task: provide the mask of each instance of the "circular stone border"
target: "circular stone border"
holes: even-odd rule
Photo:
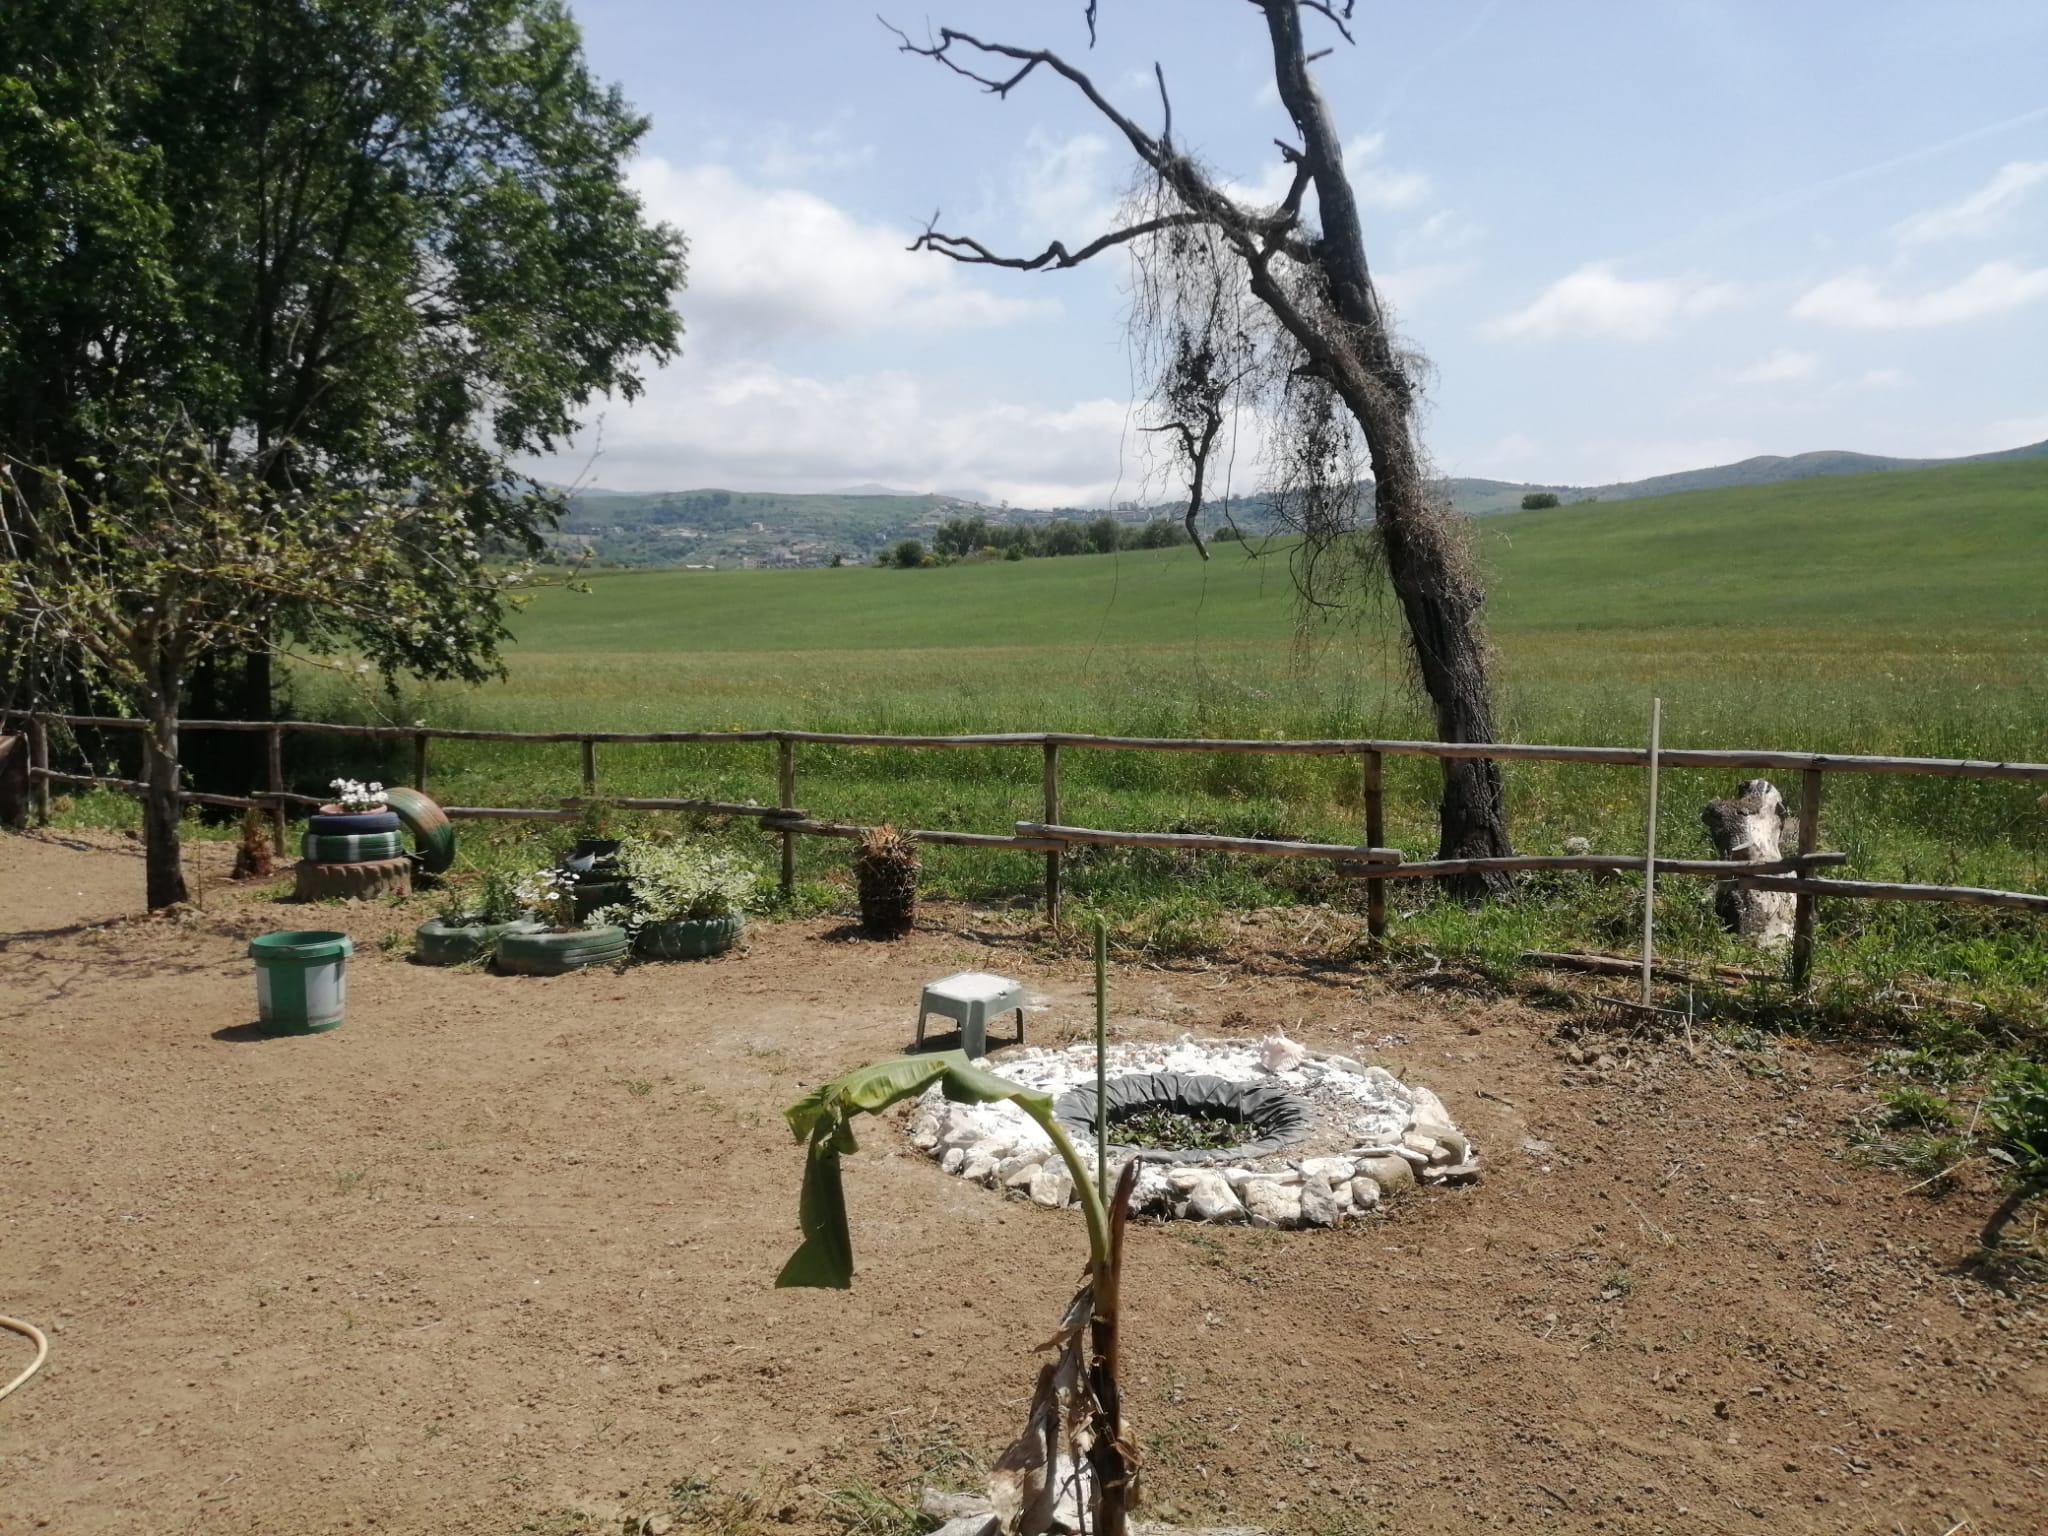
[[[1312,1132],[1313,1108],[1306,1100],[1278,1084],[1247,1084],[1208,1074],[1156,1072],[1118,1076],[1104,1085],[1111,1118],[1110,1150],[1120,1158],[1133,1157],[1143,1163],[1194,1165],[1236,1162],[1271,1156],[1307,1139]],[[1150,1107],[1186,1111],[1217,1110],[1252,1133],[1246,1141],[1224,1148],[1162,1149],[1142,1148],[1114,1140],[1117,1111],[1141,1111]],[[1093,1143],[1097,1135],[1096,1091],[1093,1085],[1072,1088],[1054,1100],[1054,1119],[1082,1142]]]

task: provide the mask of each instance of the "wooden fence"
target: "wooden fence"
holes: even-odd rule
[[[1649,748],[1360,739],[1276,740],[1124,737],[1045,732],[918,736],[798,731],[522,732],[312,722],[184,721],[180,730],[261,733],[267,738],[267,786],[244,797],[186,792],[188,802],[267,809],[280,855],[284,852],[288,807],[317,805],[321,799],[286,790],[282,748],[287,733],[412,741],[414,787],[427,789],[433,740],[576,744],[584,793],[549,807],[444,807],[450,818],[575,819],[585,798],[597,796],[599,745],[774,743],[779,802],[774,806],[691,798],[608,798],[620,808],[755,818],[781,841],[781,888],[793,889],[797,837],[858,838],[864,826],[816,818],[796,803],[799,745],[912,749],[1035,748],[1042,756],[1043,819],[1016,822],[1010,834],[913,828],[915,838],[933,844],[1044,853],[1044,902],[1049,923],[1060,921],[1062,851],[1074,845],[1122,846],[1330,860],[1342,875],[1368,880],[1368,927],[1375,938],[1386,933],[1385,882],[1495,871],[1586,870],[1739,879],[1744,885],[1793,893],[1796,904],[1791,966],[1794,983],[1802,985],[1810,967],[1816,902],[1821,898],[1902,899],[2004,907],[2048,915],[2048,895],[1967,887],[1822,878],[1816,872],[1846,862],[1847,855],[1820,847],[1820,817],[1828,774],[1880,774],[2048,783],[2048,764],[1755,750],[1662,749],[1655,760],[1666,768],[1737,769],[1800,774],[1796,854],[1770,863],[1594,854],[1410,861],[1385,841],[1384,761],[1389,756],[1587,764],[1649,769]],[[1061,749],[1350,757],[1359,764],[1364,815],[1356,845],[1088,828],[1061,820]],[[53,781],[137,791],[135,781],[51,769],[50,726],[136,730],[144,723],[128,718],[35,713],[26,715],[31,797],[37,819],[47,823]]]

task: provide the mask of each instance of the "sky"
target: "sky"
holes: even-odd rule
[[[1370,258],[1405,338],[1434,364],[1422,429],[1442,473],[1592,485],[1772,453],[1838,448],[1919,458],[1974,453],[2048,439],[2048,7],[2035,0],[1800,0],[1360,0],[1353,47],[1309,16],[1334,51],[1314,68],[1346,144]],[[1082,97],[1058,78],[1037,75],[1002,100],[898,48],[867,0],[571,0],[593,68],[652,121],[629,173],[650,214],[683,229],[691,244],[682,351],[632,404],[597,402],[572,450],[536,467],[554,481],[614,489],[941,490],[1042,508],[1169,498],[1178,488],[1148,461],[1124,331],[1128,267],[1116,254],[1060,274],[967,268],[906,248],[930,219],[1010,254],[1081,243],[1110,228],[1134,163]],[[1158,65],[1171,95],[1175,138],[1250,198],[1284,187],[1275,139],[1289,137],[1258,12],[1241,0],[1100,0],[1099,41],[1090,49],[1081,0],[919,0],[930,10],[881,10],[912,34],[939,25],[1061,52],[1141,124],[1159,123]],[[1244,424],[1232,490],[1257,490],[1256,423]]]

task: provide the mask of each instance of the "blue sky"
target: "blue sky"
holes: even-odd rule
[[[1315,67],[1346,140],[1372,259],[1406,336],[1435,362],[1425,437],[1445,473],[1585,484],[1816,447],[1941,457],[2048,439],[2048,7],[2035,0],[1709,4],[1701,0],[1362,0],[1357,37]],[[1000,101],[896,47],[865,1],[572,0],[593,65],[654,121],[632,175],[649,207],[692,239],[684,351],[631,407],[609,404],[549,475],[610,487],[823,490],[870,482],[1051,505],[1175,494],[1144,460],[1122,327],[1124,266],[1116,257],[1053,275],[966,269],[904,249],[936,208],[943,228],[1013,251],[1084,241],[1108,227],[1132,166],[1082,100],[1048,76]],[[921,0],[929,9],[881,9],[912,32],[930,22],[1064,52],[1140,121],[1157,123],[1153,62],[1165,69],[1178,139],[1251,196],[1276,196],[1277,136],[1286,135],[1256,12],[1240,0],[1101,0],[1100,42],[1089,50],[1080,0]],[[1256,488],[1256,423],[1245,423],[1233,488]]]

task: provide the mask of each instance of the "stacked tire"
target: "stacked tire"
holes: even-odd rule
[[[404,853],[400,816],[388,810],[363,813],[319,812],[310,817],[302,841],[302,858],[295,867],[295,895],[298,900],[353,899],[410,894],[413,863]]]

